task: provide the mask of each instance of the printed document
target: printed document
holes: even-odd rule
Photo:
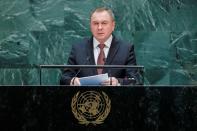
[[[104,73],[106,74],[101,74],[92,76],[84,77],[79,78],[80,82],[82,86],[85,85],[101,85],[102,82],[108,80],[109,79],[108,74],[109,73]]]

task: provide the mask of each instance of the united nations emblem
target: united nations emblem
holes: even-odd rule
[[[101,93],[94,91],[86,91],[82,93],[78,92],[73,96],[71,104],[72,111],[74,115],[74,116],[77,120],[78,118],[79,124],[84,124],[86,125],[91,124],[95,125],[98,124],[102,124],[108,115],[110,111],[111,107],[111,101],[108,97],[106,93],[103,92]]]

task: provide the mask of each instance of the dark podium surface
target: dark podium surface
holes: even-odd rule
[[[83,87],[49,86],[32,86],[26,87],[20,86],[12,87],[4,86],[0,88],[0,131],[8,130],[12,131],[16,130],[25,131],[36,131],[40,130],[47,131],[57,131],[84,130],[115,130],[142,131],[196,131],[197,127],[197,86],[141,86],[119,87]],[[91,91],[100,93],[104,92],[108,97],[104,98],[110,100],[111,107],[107,115],[102,124],[79,124],[79,120],[75,118],[71,106],[74,97],[76,97],[78,92],[82,93]]]

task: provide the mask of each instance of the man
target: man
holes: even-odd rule
[[[90,25],[91,31],[93,35],[90,39],[85,39],[78,44],[74,44],[70,53],[68,60],[68,65],[104,65],[102,64],[109,65],[136,65],[136,60],[134,52],[134,45],[130,44],[117,39],[112,33],[115,28],[115,21],[113,12],[109,8],[101,7],[103,8],[98,8],[94,10],[91,14],[90,21]],[[82,77],[96,75],[102,73],[110,73],[110,79],[100,84],[105,85],[113,85],[113,86],[129,84],[128,82],[129,78],[135,77],[135,70],[129,69],[110,69],[106,68],[102,69],[88,68],[90,69],[81,69],[75,70],[77,69],[64,70],[63,74],[60,81],[60,85],[73,85],[77,86],[80,85],[79,77]],[[99,47],[102,45],[104,47]]]

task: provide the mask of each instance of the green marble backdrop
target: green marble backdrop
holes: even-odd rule
[[[142,64],[145,68],[145,85],[197,85],[197,0],[1,0],[0,3],[0,85],[39,85],[40,79],[39,69],[36,65],[45,64],[66,64],[68,56],[71,46],[74,42],[90,35],[89,26],[89,12],[96,7],[101,6],[106,6],[111,7],[114,11],[116,19],[116,29],[114,33],[118,36],[131,42],[135,45],[138,66]],[[59,69],[42,69],[42,84],[49,85],[58,85],[61,72]]]

